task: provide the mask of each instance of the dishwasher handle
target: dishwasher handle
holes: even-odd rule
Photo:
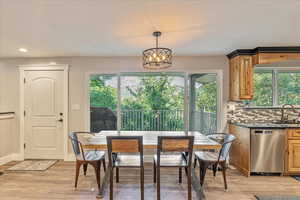
[[[272,135],[273,133],[273,131],[271,130],[255,130],[254,133],[254,135]]]

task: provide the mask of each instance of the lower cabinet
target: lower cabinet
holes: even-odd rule
[[[286,146],[287,144],[286,151],[286,162],[285,167],[286,165],[286,171],[285,169],[286,174],[300,174],[300,129],[288,129],[287,134],[287,139]]]
[[[230,151],[230,164],[234,166],[242,173],[247,176],[250,176],[250,130],[251,129],[233,125],[229,124],[229,132],[234,135],[235,135],[236,139],[232,144]]]
[[[237,168],[240,172],[246,176],[250,176],[251,168],[250,169],[251,164],[250,145],[250,128],[242,127],[230,124],[229,127],[229,133],[236,135],[236,140],[232,144],[230,151],[230,164]],[[284,174],[289,175],[300,175],[300,128],[287,128],[286,131],[286,140],[285,147],[286,151],[285,156],[285,167]]]

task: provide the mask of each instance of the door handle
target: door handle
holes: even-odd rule
[[[62,118],[56,121],[63,122],[63,119]]]

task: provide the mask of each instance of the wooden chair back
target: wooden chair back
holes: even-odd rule
[[[141,166],[143,162],[143,137],[141,136],[108,136],[106,137],[107,141],[107,146],[109,158],[109,162],[111,165],[116,154],[121,153],[139,153],[141,157],[140,162],[141,160]]]
[[[186,158],[189,165],[190,165],[192,161],[192,157],[194,141],[194,136],[158,136],[158,140],[157,153],[158,160],[160,160],[160,156],[161,152],[179,152],[184,154],[182,155],[188,155]]]

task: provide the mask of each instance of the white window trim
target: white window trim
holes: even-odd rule
[[[217,91],[218,95],[217,104],[217,131],[221,133],[224,129],[227,122],[226,121],[226,117],[223,111],[224,104],[223,95],[223,70],[221,69],[204,69],[202,70],[189,70],[185,72],[175,71],[158,71],[162,73],[175,72],[185,74],[185,85],[186,89],[188,88],[188,83],[187,85],[189,75],[193,74],[197,74],[212,73],[216,74],[217,80]],[[86,72],[85,77],[85,89],[84,96],[85,118],[85,129],[86,131],[90,131],[90,103],[89,84],[90,76],[94,74],[109,75],[117,75],[120,77],[119,75],[124,74],[123,72],[112,72],[102,71],[98,70],[100,71],[92,71]],[[185,108],[185,126],[186,132],[189,128],[189,124],[188,121],[189,113],[188,115],[189,109],[187,104],[187,108]],[[188,90],[186,90],[185,91],[185,102],[189,102],[189,97]],[[120,124],[121,120],[119,115],[118,118],[118,125],[117,130],[119,131],[121,127],[120,128]],[[136,71],[136,73],[143,72],[143,73],[147,73],[148,72],[140,71]],[[118,94],[118,104],[120,103],[119,102],[120,94]],[[120,105],[118,105],[118,109],[119,109]],[[134,71],[131,73],[135,73]],[[120,81],[117,82],[120,83]]]

